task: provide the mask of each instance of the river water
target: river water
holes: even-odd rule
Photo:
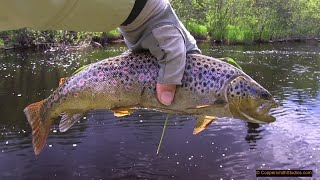
[[[203,132],[196,136],[192,135],[194,121],[192,117],[170,116],[161,148],[158,156],[156,152],[166,115],[161,113],[145,110],[136,112],[129,117],[115,118],[110,111],[92,111],[83,119],[74,125],[71,129],[64,133],[59,132],[57,122],[51,130],[45,148],[39,156],[34,155],[31,143],[31,130],[22,110],[29,104],[45,98],[57,87],[60,78],[71,75],[74,70],[84,65],[112,56],[120,54],[126,50],[124,45],[113,45],[104,50],[98,49],[92,49],[77,51],[59,52],[9,51],[0,53],[0,179],[127,179],[256,179],[255,170],[262,169],[308,169],[313,170],[313,178],[320,177],[320,58],[320,43],[298,44],[277,44],[242,46],[214,46],[207,44],[199,44],[204,54],[216,57],[231,57],[237,61],[244,71],[272,93],[281,104],[279,108],[273,110],[272,114],[277,118],[276,122],[264,125],[255,124],[236,119],[222,118],[212,124]]]

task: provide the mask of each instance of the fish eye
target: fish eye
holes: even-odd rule
[[[259,96],[263,99],[266,100],[270,99],[270,94],[266,92],[264,92]]]

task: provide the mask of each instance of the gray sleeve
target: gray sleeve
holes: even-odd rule
[[[183,35],[178,28],[172,25],[165,25],[160,27],[153,29],[151,34],[144,39],[142,43],[142,47],[149,50],[158,60],[160,66],[160,70],[158,76],[157,82],[163,84],[175,84],[180,85],[184,72],[186,61],[186,47]]]

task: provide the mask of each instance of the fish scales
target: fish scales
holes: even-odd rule
[[[24,111],[30,124],[33,129],[33,145],[36,154],[39,154],[43,147],[51,125],[56,118],[62,115],[61,121],[59,127],[62,132],[66,131],[77,121],[90,110],[97,109],[110,109],[119,117],[128,115],[137,108],[146,108],[171,113],[176,113],[196,116],[196,120],[194,133],[196,134],[203,130],[217,117],[236,117],[246,120],[256,122],[270,122],[274,120],[267,114],[272,107],[276,104],[271,94],[242,71],[231,65],[220,60],[210,57],[198,54],[188,54],[186,60],[186,65],[184,74],[182,80],[182,84],[177,87],[173,103],[169,106],[162,105],[156,98],[156,84],[159,70],[159,66],[156,58],[147,52],[141,52],[139,53],[126,53],[122,55],[110,58],[91,64],[76,74],[68,78],[45,100],[29,105]]]
[[[159,67],[156,58],[148,53],[133,54],[123,55],[98,62],[89,66],[70,78],[49,97],[49,109],[52,106],[71,109],[76,108],[83,110],[86,109],[110,109],[114,107],[129,106],[139,106],[144,107],[149,105],[163,107],[157,100],[155,95],[156,79],[158,75]],[[212,104],[220,97],[222,100],[224,95],[221,91],[225,83],[244,73],[231,65],[222,61],[206,56],[194,54],[187,55],[186,69],[183,77],[181,86],[177,89],[179,93],[197,98],[176,98],[175,101],[176,106],[171,107],[175,110],[184,111],[186,107],[191,105],[195,106],[203,104]],[[66,106],[60,107],[62,103],[67,103],[71,107]],[[75,107],[74,103],[83,104]],[[59,109],[58,113],[63,110]],[[210,94],[214,96],[207,96]],[[91,102],[88,104],[85,102]]]

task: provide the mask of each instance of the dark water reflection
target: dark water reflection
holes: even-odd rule
[[[0,55],[0,179],[196,179],[251,179],[255,178],[255,169],[313,169],[315,178],[319,176],[320,154],[320,95],[319,91],[320,61],[320,44],[291,44],[240,46],[212,46],[202,43],[201,48],[205,54],[217,57],[232,57],[241,65],[244,70],[262,85],[271,91],[282,105],[271,113],[278,119],[275,123],[264,125],[253,124],[238,120],[225,118],[217,121],[201,134],[197,136],[192,136],[193,124],[193,119],[188,117],[174,116],[170,118],[160,154],[156,156],[156,150],[166,115],[149,111],[139,111],[127,118],[116,118],[108,111],[92,111],[82,120],[65,133],[59,132],[57,123],[52,129],[45,148],[39,157],[34,156],[31,144],[31,130],[22,111],[25,106],[48,96],[57,85],[60,78],[70,75],[74,70],[83,65],[111,56],[119,54],[126,50],[123,45],[116,45],[104,50],[90,50],[70,52],[5,52]]]

